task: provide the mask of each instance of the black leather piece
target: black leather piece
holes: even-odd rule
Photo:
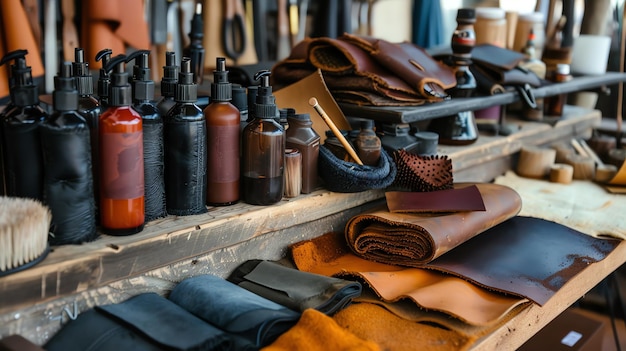
[[[97,307],[80,314],[76,320],[71,321],[47,342],[45,349],[49,351],[82,351],[86,350],[97,351],[119,351],[123,350],[144,351],[169,350],[236,350],[229,335],[218,329],[204,322],[170,301],[153,293],[148,293],[139,295],[119,304]]]
[[[602,260],[621,242],[614,239],[598,239],[554,222],[535,218],[518,216],[510,219],[478,235],[429,263],[425,268],[436,269],[462,277],[485,287],[527,298],[541,305],[545,304],[565,283],[590,264]]]
[[[202,275],[185,279],[176,286],[170,294],[169,299],[203,320],[227,332],[247,339],[259,348],[268,345],[294,325],[300,317],[300,313],[296,312],[253,293],[217,276],[209,275]]]
[[[362,289],[361,284],[357,282],[310,273],[287,267],[274,262],[258,260],[248,260],[241,265],[228,277],[229,281],[258,295],[294,310],[302,312],[306,309],[312,308],[331,316],[351,303],[353,299],[360,296]]]
[[[96,210],[94,194],[91,154],[90,131],[86,123],[62,126],[46,123],[40,125],[41,142],[43,153],[44,175],[44,203],[50,208],[52,215],[51,231],[53,235],[49,238],[52,245],[75,244],[93,240],[97,237],[95,214]]]

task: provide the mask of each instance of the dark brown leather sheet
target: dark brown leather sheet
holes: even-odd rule
[[[428,264],[428,268],[450,273],[470,280],[482,286],[530,299],[540,305],[545,304],[563,285],[586,267],[605,258],[621,241],[613,239],[598,239],[554,222],[536,218],[518,216],[508,220],[482,233]]]
[[[350,249],[358,256],[368,260],[389,264],[413,267],[420,267],[482,232],[516,215],[521,209],[521,199],[516,191],[506,186],[486,183],[476,184],[455,184],[456,189],[471,186],[477,186],[484,203],[485,211],[468,211],[449,213],[427,214],[399,213],[390,212],[386,207],[377,209],[355,216],[348,221],[345,230],[346,241]]]
[[[486,211],[485,207],[481,194],[476,185],[461,188],[424,192],[392,191],[385,192],[387,206],[390,212],[420,213],[429,212],[450,212],[473,211]]]

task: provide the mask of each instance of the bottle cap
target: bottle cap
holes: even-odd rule
[[[76,81],[72,74],[72,63],[68,62],[62,62],[59,73],[54,78],[53,105],[54,110],[59,111],[75,111],[78,107],[78,91],[76,88]]]
[[[133,95],[135,101],[153,100],[154,98],[155,85],[151,78],[151,71],[149,67],[149,58],[150,50],[137,50],[127,57],[126,62],[127,63],[133,60],[135,61],[133,68]]]
[[[268,70],[263,70],[256,73],[253,80],[260,80],[261,84],[258,88],[256,99],[255,110],[255,117],[260,118],[276,118],[278,113],[277,108],[275,102],[275,98],[272,94],[272,88],[269,83],[269,79],[271,72]]]
[[[31,67],[26,65],[26,61],[25,57],[29,52],[26,50],[16,50],[6,54],[0,61],[0,66],[12,60],[15,62],[11,66],[11,73],[9,82],[11,102],[16,106],[21,107],[35,105],[39,103],[39,99],[37,87],[33,82]]]
[[[561,63],[556,65],[556,70],[557,74],[564,75],[569,75],[570,73],[570,66],[569,64],[565,64]]]
[[[99,72],[98,87],[98,95],[101,100],[108,100],[109,94],[110,84],[110,80],[109,71],[105,68],[110,60],[111,59],[112,51],[111,49],[103,49],[97,53],[95,57],[96,61],[102,61],[102,67]]]
[[[166,64],[163,68],[163,75],[160,87],[161,91],[161,95],[167,97],[174,97],[175,95],[178,78],[177,71],[178,73],[178,68],[176,65],[175,52],[165,52],[166,60]]]
[[[231,92],[232,90],[232,104],[239,109],[240,112],[248,111],[248,102],[246,93],[246,89],[239,84],[232,84]]]
[[[175,100],[178,102],[197,102],[197,86],[194,82],[194,78],[191,69],[191,60],[187,57],[183,57],[181,64],[181,69],[178,75],[178,82],[176,85]]]
[[[211,95],[213,101],[223,102],[232,101],[232,86],[228,80],[228,72],[225,65],[225,57],[217,57],[216,60],[216,70],[214,70],[214,77],[213,82],[211,85]]]
[[[93,95],[93,78],[89,70],[88,62],[85,62],[84,55],[84,50],[81,48],[75,48],[75,59],[73,65],[73,74],[75,78],[76,82],[76,88],[79,95]]]
[[[111,71],[110,78],[111,76],[111,81],[109,101],[109,106],[130,106],[132,100],[131,91],[131,87],[128,81],[128,74],[125,69],[126,55],[120,54],[110,60],[105,67],[106,72]]]

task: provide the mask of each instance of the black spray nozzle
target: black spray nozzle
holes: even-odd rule
[[[54,78],[54,85],[55,89],[53,92],[53,106],[55,111],[72,111],[78,109],[78,91],[76,87],[76,81],[73,75],[73,64],[69,62],[62,62],[60,68],[59,73]]]
[[[228,101],[232,100],[232,86],[228,79],[228,71],[226,70],[225,57],[218,57],[216,60],[216,70],[214,70],[214,77],[213,82],[211,85],[211,96],[214,101]]]
[[[97,61],[102,61],[102,67],[99,72],[98,87],[98,94],[101,102],[107,102],[109,94],[110,80],[109,74],[105,67],[110,60],[112,53],[112,49],[103,49],[96,54],[95,59]]]
[[[120,54],[109,60],[104,68],[105,71],[110,72],[111,80],[109,101],[109,105],[114,106],[129,106],[131,103],[131,87],[128,81],[128,74],[125,69],[126,55]]]
[[[272,88],[269,83],[269,80],[271,72],[268,70],[262,70],[257,72],[254,76],[254,80],[260,80],[261,84],[258,88],[256,99],[256,106],[255,113],[256,117],[261,118],[277,118],[278,112],[275,103],[275,98],[272,94]]]
[[[138,101],[148,100],[152,100],[154,97],[155,84],[151,79],[151,72],[149,66],[149,58],[150,50],[138,50],[127,56],[126,63],[127,63],[133,60],[135,61],[133,68],[133,91],[134,99]]]
[[[175,97],[176,86],[178,79],[178,68],[176,64],[176,57],[174,52],[165,52],[166,60],[166,64],[163,68],[163,74],[161,82],[161,95],[168,97]]]
[[[176,86],[175,100],[181,102],[197,102],[197,85],[194,83],[193,74],[191,70],[191,60],[187,57],[183,57],[181,64],[181,69],[178,75],[179,75],[178,82]]]
[[[93,79],[91,74],[89,70],[89,66],[87,62],[85,62],[84,50],[81,48],[75,48],[75,59],[73,65],[73,74],[75,78],[76,82],[76,86],[77,90],[80,95],[93,95]]]
[[[18,106],[28,106],[37,104],[39,100],[37,88],[33,83],[31,66],[27,66],[25,57],[29,52],[26,50],[16,50],[6,54],[0,61],[0,66],[1,66],[10,61],[15,61],[11,66],[11,73],[9,81],[10,93],[12,103]]]

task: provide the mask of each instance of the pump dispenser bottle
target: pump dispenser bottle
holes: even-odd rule
[[[93,184],[90,139],[90,130],[85,118],[77,111],[79,96],[76,86],[76,81],[72,74],[72,63],[64,62],[59,73],[55,78],[55,89],[53,93],[53,114],[40,126],[41,142],[44,151],[43,155],[44,173],[44,202],[50,209],[52,216],[50,243],[54,245],[67,244],[76,244],[92,240],[97,237],[96,225],[95,202]]]
[[[95,57],[96,61],[102,61],[102,67],[99,72],[99,78],[97,84],[97,88],[98,100],[101,106],[104,108],[108,107],[110,86],[111,81],[110,78],[109,73],[106,69],[111,58],[112,53],[112,49],[104,49],[99,51]]]
[[[144,205],[144,185],[143,126],[141,117],[131,106],[131,89],[124,63],[127,57],[123,55],[118,55],[110,60],[105,68],[107,72],[114,70],[111,74],[111,83],[108,109],[101,115],[99,127],[100,154],[100,223],[104,232],[113,235],[127,235],[139,232],[143,229],[145,220]]]
[[[195,103],[197,99],[197,85],[193,83],[193,75],[189,58],[183,58],[181,65],[175,97],[176,103],[164,118],[165,166],[165,179],[166,205],[168,214],[181,216],[198,214],[207,212],[206,204],[207,160],[206,120],[202,111]]]
[[[103,110],[98,100],[94,96],[93,78],[89,69],[89,64],[85,62],[84,51],[82,48],[75,48],[75,60],[73,64],[73,75],[75,78],[78,95],[78,106],[77,111],[85,118],[90,131],[91,157],[93,183],[94,185],[94,193],[96,200],[96,207],[98,203],[98,192],[97,188],[98,184],[99,165],[98,146],[98,128],[99,118]]]
[[[6,54],[0,62],[0,67],[11,60],[15,62],[11,65],[9,86],[10,90],[10,102],[0,114],[0,135],[5,187],[4,194],[8,196],[23,197],[42,200],[43,180],[42,152],[39,131],[39,125],[49,116],[40,105],[37,88],[33,83],[31,67],[26,65],[25,56],[29,53],[25,50],[16,50]]]
[[[155,83],[150,78],[151,72],[148,66],[150,50],[139,50],[128,56],[127,61],[135,60],[133,71],[133,109],[138,112],[142,119],[143,129],[144,167],[145,222],[167,216],[165,202],[164,169],[163,119],[154,102]]]
[[[175,95],[178,77],[178,68],[176,64],[175,52],[166,52],[166,64],[163,68],[163,75],[160,86],[161,96],[157,103],[157,107],[161,116],[166,116],[171,108],[176,104]]]
[[[239,200],[240,156],[240,111],[231,103],[232,97],[232,87],[228,80],[228,72],[225,66],[225,58],[219,56],[216,60],[216,68],[211,89],[212,102],[204,109],[207,127],[207,204],[214,206],[221,206],[234,204]]]
[[[275,104],[275,98],[272,94],[272,88],[269,84],[270,71],[264,70],[255,74],[255,80],[261,80],[256,99],[254,119],[244,127],[242,138],[243,152],[242,172],[243,196],[245,202],[254,205],[270,205],[276,203],[282,199],[284,183],[284,168],[285,134],[283,127],[277,121],[277,108]]]

